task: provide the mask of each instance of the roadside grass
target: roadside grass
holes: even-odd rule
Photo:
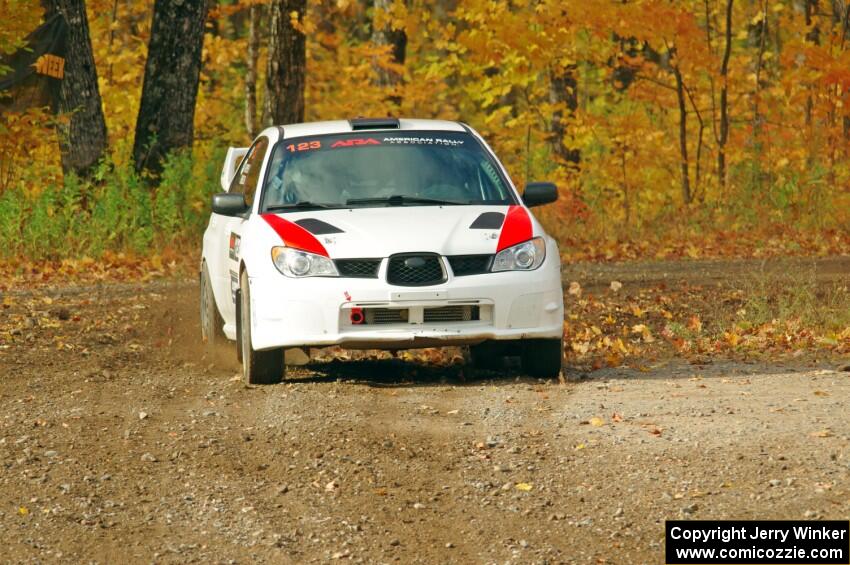
[[[813,267],[799,273],[761,273],[750,280],[742,310],[738,314],[743,320],[754,326],[775,322],[788,324],[798,322],[805,326],[825,332],[841,330],[850,326],[850,292],[848,288],[849,280],[842,283],[818,283],[816,271]]]
[[[829,280],[819,276],[815,265],[800,270],[799,264],[779,260],[763,263],[746,276],[717,283],[672,285],[668,284],[632,289],[625,287],[617,293],[610,289],[597,294],[566,295],[565,352],[567,364],[587,369],[626,365],[644,369],[656,362],[674,358],[683,358],[697,363],[710,362],[712,358],[769,359],[846,359],[850,351],[850,290],[846,281]]]
[[[85,260],[120,255],[131,256],[141,261],[191,240],[198,241],[208,218],[208,203],[210,195],[218,190],[218,166],[223,156],[214,151],[208,158],[192,158],[186,154],[171,155],[167,160],[159,182],[156,186],[136,174],[130,166],[103,162],[89,181],[83,181],[70,174],[60,183],[52,183],[33,191],[23,185],[10,188],[0,194],[0,256],[7,268],[16,263],[24,269],[31,263],[57,264],[64,260]]]

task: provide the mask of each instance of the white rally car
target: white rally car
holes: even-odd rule
[[[248,149],[229,149],[222,174],[223,193],[214,195],[209,225],[204,234],[201,268],[201,324],[204,341],[235,340],[246,383],[273,383],[284,378],[284,349],[331,346],[389,349],[468,345],[476,367],[495,367],[505,355],[520,355],[524,373],[542,377],[558,376],[562,360],[563,299],[558,248],[527,208],[556,200],[558,191],[552,183],[530,183],[521,198],[502,166],[482,137],[465,124],[445,121],[384,118],[298,124],[267,128]]]

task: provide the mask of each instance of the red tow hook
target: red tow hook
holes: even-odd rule
[[[365,323],[365,318],[363,312],[361,308],[352,308],[350,311],[350,321],[352,325],[359,325]]]

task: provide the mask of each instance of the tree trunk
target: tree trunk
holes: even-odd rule
[[[249,32],[246,61],[247,67],[245,82],[245,96],[246,104],[244,117],[246,130],[250,138],[254,138],[257,131],[257,95],[256,90],[258,57],[259,53],[260,37],[259,29],[261,24],[262,6],[258,4],[252,4],[250,8],[250,15]]]
[[[720,69],[720,77],[721,83],[719,109],[719,135],[717,140],[718,146],[718,176],[722,190],[725,189],[727,183],[726,172],[727,168],[726,157],[726,147],[728,139],[729,128],[728,105],[728,66],[731,53],[732,37],[732,22],[733,0],[727,0],[726,11],[726,21],[724,53]]]
[[[553,113],[551,124],[551,134],[550,141],[553,153],[560,162],[578,164],[580,160],[580,150],[568,148],[563,144],[566,131],[562,109],[563,105],[572,114],[577,110],[578,100],[577,81],[575,77],[576,65],[570,65],[569,67],[550,70],[550,102],[559,106]]]
[[[293,26],[291,14],[295,13],[298,22],[303,22],[306,10],[306,0],[273,0],[270,10],[270,32],[266,84],[266,95],[263,121],[266,125],[298,123],[304,121],[304,96],[306,73],[306,39],[304,34]]]
[[[699,126],[697,141],[695,161],[695,174],[694,185],[690,191],[689,189],[691,201],[700,199],[701,168],[705,123],[700,110],[690,90],[683,85],[683,89],[688,96],[690,102],[698,122]]]
[[[147,170],[155,175],[161,172],[164,159],[169,152],[184,147],[191,147],[193,139],[193,122],[200,72],[205,20],[207,15],[207,0],[185,0],[178,2],[167,0],[156,0],[155,4],[142,94],[137,122],[133,154],[137,171]]]
[[[840,50],[843,51],[850,27],[850,3],[845,0],[844,5],[834,9],[839,10],[843,8],[841,31]],[[843,135],[845,140],[850,140],[850,116],[845,115],[842,120],[843,128]],[[848,155],[848,145],[845,143],[845,155]],[[834,0],[834,5],[837,4]]]
[[[685,95],[685,90],[682,76],[678,65],[674,65],[672,68],[676,83],[677,98],[679,113],[679,137],[680,155],[681,185],[683,201],[687,207],[691,201],[691,194],[689,174],[689,162],[687,142],[687,115]]]
[[[406,58],[407,35],[405,29],[394,29],[390,24],[380,27],[374,26],[375,16],[379,11],[388,16],[392,0],[373,0],[373,18],[371,39],[373,44],[377,46],[391,46],[391,62],[396,65],[403,66]],[[387,68],[373,63],[376,76],[376,82],[378,86],[395,89],[403,80],[403,76],[397,69]],[[397,105],[401,102],[401,96],[394,92],[387,100]]]
[[[82,176],[86,176],[103,156],[107,146],[107,134],[92,49],[84,0],[48,0],[44,3],[47,18],[58,12],[63,14],[68,23],[67,53],[59,98],[59,112],[70,115],[70,122],[57,125],[63,172],[72,172]]]

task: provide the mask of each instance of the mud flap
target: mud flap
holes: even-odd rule
[[[235,291],[235,310],[236,332],[236,353],[238,362],[242,364],[243,358],[241,330],[241,289]]]

